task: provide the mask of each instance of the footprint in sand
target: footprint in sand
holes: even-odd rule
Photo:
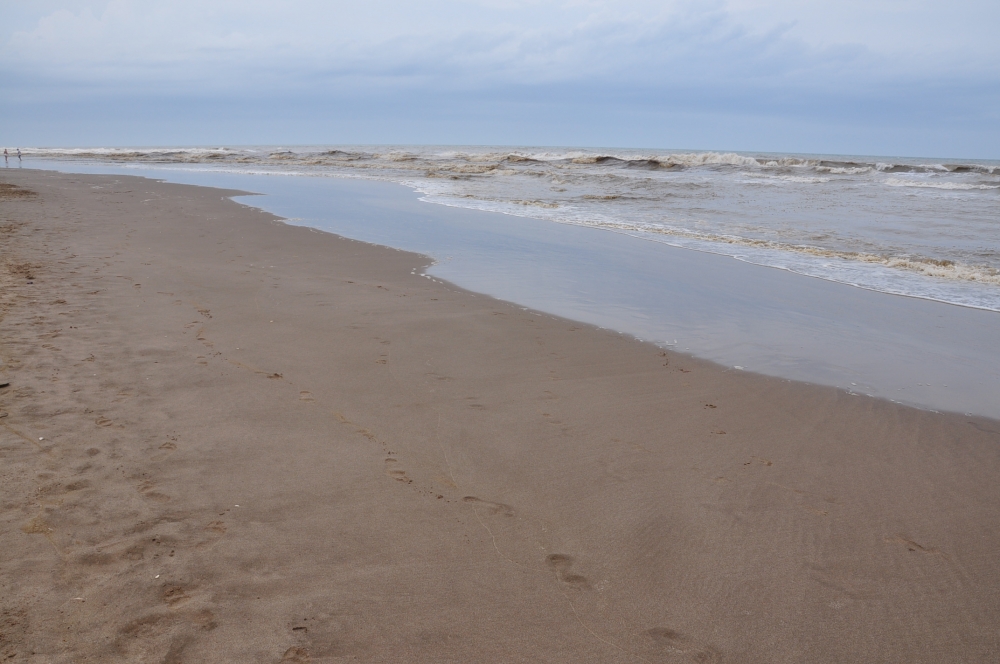
[[[95,422],[98,426],[107,427],[112,425],[113,421],[108,418],[104,417],[100,417],[95,420]]]
[[[219,534],[223,534],[227,531],[227,527],[223,521],[216,520],[211,522],[205,526],[204,530],[212,532]]]
[[[118,555],[119,559],[135,562],[144,558],[144,550],[145,548],[143,544],[137,544],[126,549]]]
[[[22,533],[31,534],[41,534],[46,535],[55,530],[47,524],[42,517],[37,516],[21,526]]]
[[[195,631],[208,632],[219,626],[211,610],[203,609],[195,612],[164,612],[160,611],[142,616],[130,622],[121,628],[112,643],[115,648],[126,653],[131,653],[132,657],[126,657],[126,661],[139,661],[138,653],[132,651],[133,646],[148,647],[149,643],[167,636],[169,632],[174,631],[179,627],[186,625]],[[181,635],[174,638],[166,654],[160,661],[167,662],[176,662],[189,661],[183,654],[184,649],[192,642],[189,635]]]
[[[586,577],[571,572],[571,568],[573,564],[573,558],[566,554],[554,553],[546,556],[546,563],[556,574],[557,579],[561,582],[571,587],[582,590],[590,589],[591,585]]]
[[[158,491],[154,491],[155,484],[152,480],[147,480],[138,485],[138,491],[145,497],[160,503],[169,502],[172,498],[169,496]]]
[[[191,597],[182,586],[169,585],[164,588],[162,595],[163,600],[170,608],[175,608],[184,604],[190,601]]]
[[[173,439],[160,444],[156,449],[150,451],[152,461],[161,461],[165,459],[175,452],[177,448],[177,445]]]
[[[513,508],[508,505],[484,500],[478,498],[474,496],[465,496],[462,501],[471,504],[475,507],[484,508],[490,514],[511,517],[515,514]]]
[[[307,401],[311,402],[315,400],[311,392],[307,391],[300,391],[300,397],[299,395],[300,400]]]
[[[406,483],[410,483],[413,481],[406,476],[406,471],[397,467],[398,460],[390,457],[385,459],[385,473],[398,481]]]
[[[292,647],[286,650],[279,663],[280,664],[306,664],[313,661],[307,649],[299,647]]]
[[[714,664],[722,661],[721,655],[715,648],[701,644],[681,633],[668,628],[659,627],[647,630],[646,635],[652,640],[654,645],[658,650],[682,654],[690,661],[700,664]]]

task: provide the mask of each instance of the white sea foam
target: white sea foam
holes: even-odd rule
[[[869,173],[875,170],[881,170],[874,166],[843,167],[823,166],[817,166],[816,171],[826,172],[837,175],[855,175]]]
[[[729,256],[752,263],[780,268],[811,276],[891,293],[944,301],[971,307],[1000,311],[1000,269],[915,255],[890,255],[867,252],[833,250],[815,246],[702,232],[688,228],[553,213],[543,217],[553,221],[598,228],[640,236],[675,246]],[[445,205],[527,217],[544,216],[537,211],[529,212],[518,209],[518,205],[534,205],[545,208],[557,208],[534,201],[496,201],[428,195],[423,200]],[[930,277],[930,280],[911,280],[908,276]]]
[[[934,182],[905,180],[894,178],[890,178],[885,181],[885,185],[901,187],[930,188],[948,190],[981,190],[1000,189],[1000,185],[980,184],[956,182]]]
[[[780,183],[784,182],[806,184],[821,184],[832,181],[830,177],[814,176],[780,175],[775,175],[767,173],[757,173],[751,172],[746,174],[749,182],[757,181]]]

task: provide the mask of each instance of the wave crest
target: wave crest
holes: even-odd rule
[[[513,166],[541,164],[648,170],[690,168],[731,167],[756,171],[780,169],[812,170],[826,174],[851,176],[875,172],[890,174],[901,173],[980,174],[988,177],[1000,175],[1000,164],[980,163],[930,163],[848,159],[844,160],[803,156],[752,155],[729,152],[595,152],[576,150],[463,151],[445,150],[437,152],[406,148],[371,151],[335,148],[266,149],[261,148],[191,147],[187,148],[23,148],[24,155],[53,158],[106,160],[119,162],[142,161],[188,163],[230,161],[242,163],[269,163],[280,162],[310,164],[381,163],[406,169],[406,164],[441,167],[451,163],[508,165]]]

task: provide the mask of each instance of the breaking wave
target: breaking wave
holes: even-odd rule
[[[919,160],[891,161],[842,160],[808,156],[749,155],[730,152],[607,152],[576,150],[526,150],[500,151],[488,149],[477,151],[442,150],[436,151],[419,148],[362,149],[280,148],[257,147],[253,148],[209,147],[171,148],[154,147],[150,148],[24,148],[23,154],[51,158],[89,158],[102,160],[181,163],[226,161],[263,163],[288,161],[323,163],[328,160],[353,162],[360,161],[396,163],[411,162],[444,164],[453,162],[490,163],[497,168],[504,162],[511,164],[560,164],[614,166],[622,168],[662,168],[667,169],[721,166],[756,169],[797,168],[837,174],[858,174],[876,171],[883,173],[976,173],[1000,176],[1000,163],[924,163]]]

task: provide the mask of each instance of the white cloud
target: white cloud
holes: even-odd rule
[[[856,73],[871,75],[875,69],[911,76],[965,70],[997,69],[999,47],[989,30],[989,16],[1000,18],[1000,3],[974,2],[944,9],[931,2],[807,2],[744,0],[705,2],[631,0],[550,2],[523,0],[434,0],[420,3],[377,0],[370,2],[174,0],[170,3],[129,0],[99,2],[42,2],[35,16],[22,6],[5,34],[0,33],[4,71],[76,82],[180,83],[232,86],[308,80],[315,75],[384,78],[421,82],[531,83],[592,78],[650,83],[708,77],[761,79],[841,71],[866,54]]]
[[[180,103],[181,108],[211,108],[210,99],[231,109],[268,107],[267,117],[295,112],[301,126],[321,122],[336,97],[342,123],[390,107],[384,120],[420,133],[411,111],[420,104],[429,119],[457,113],[469,127],[488,127],[504,120],[497,108],[519,107],[518,128],[540,113],[556,119],[577,113],[582,134],[610,126],[608,118],[642,118],[651,126],[663,117],[726,117],[742,127],[754,127],[765,115],[779,138],[792,119],[804,136],[839,122],[841,136],[880,136],[890,117],[897,136],[945,136],[959,125],[973,146],[978,132],[994,136],[1000,84],[1000,42],[993,33],[1000,20],[1000,1],[976,0],[947,5],[929,0],[507,0],[367,0],[170,0],[0,0],[0,105],[26,118],[84,97],[96,110],[102,98],[135,99],[134,108],[160,108],[153,100],[201,99],[207,107]]]

